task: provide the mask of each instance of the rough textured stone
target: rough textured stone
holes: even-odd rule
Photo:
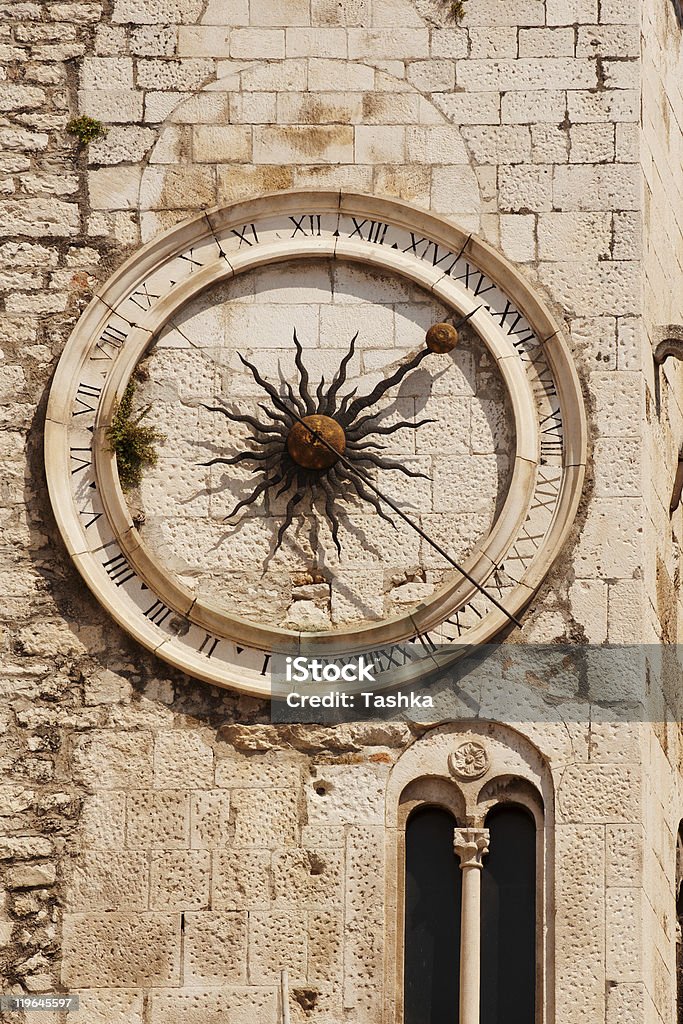
[[[64,923],[64,959],[63,976],[66,984],[74,988],[83,985],[123,987],[148,984],[165,985],[179,980],[179,943],[180,915],[164,914],[98,913],[66,915]]]

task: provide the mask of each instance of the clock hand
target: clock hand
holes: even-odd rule
[[[457,343],[457,334],[458,328],[468,321],[482,306],[478,306],[468,314],[460,319],[454,325],[444,324],[433,325],[427,333],[427,344],[425,348],[421,349],[406,363],[400,365],[393,375],[380,381],[369,395],[357,397],[347,408],[344,401],[341,405],[338,418],[343,427],[348,426],[362,410],[374,404],[391,388],[401,383],[405,376],[420,365],[423,359],[432,352],[446,352],[452,350]],[[443,335],[447,335],[447,340],[443,341]]]
[[[380,498],[401,518],[409,525],[435,550],[447,561],[485,597],[517,626],[521,628],[523,624],[513,615],[491,594],[416,523],[390,498],[377,488],[371,480],[342,454],[320,433],[290,408],[287,413],[294,419],[304,426],[305,430],[336,455],[338,460],[355,475],[360,477],[364,484],[369,488]]]

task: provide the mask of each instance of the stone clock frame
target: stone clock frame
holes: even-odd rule
[[[57,370],[50,395],[45,434],[45,462],[49,490],[57,521],[69,554],[91,590],[116,621],[138,641],[175,666],[202,680],[261,696],[275,695],[266,672],[272,651],[337,656],[384,649],[422,637],[467,606],[478,592],[463,578],[414,610],[346,633],[334,631],[306,634],[258,624],[227,614],[216,605],[200,600],[154,560],[133,523],[120,486],[113,453],[108,449],[107,432],[131,374],[154,336],[191,300],[212,285],[266,264],[314,258],[341,259],[389,271],[422,287],[462,316],[483,302],[447,269],[464,260],[469,270],[492,281],[526,321],[549,369],[562,425],[557,488],[552,514],[539,546],[503,602],[512,616],[520,613],[539,586],[567,537],[581,496],[586,457],[586,422],[578,377],[560,328],[525,279],[490,246],[446,221],[401,202],[336,192],[291,192],[273,194],[225,208],[210,210],[160,235],[123,264],[95,296],[72,333]],[[509,394],[515,422],[516,448],[510,488],[492,530],[464,564],[469,574],[485,582],[524,530],[543,449],[534,390],[513,334],[506,319],[507,306],[493,315],[481,308],[471,321],[494,359]],[[504,613],[493,608],[471,628],[458,629],[457,648],[445,653],[432,646],[426,657],[431,668],[473,645],[488,641],[509,622]],[[119,558],[153,600],[149,610],[132,604],[105,566]],[[92,537],[88,536],[88,511],[78,507],[72,480],[84,468],[100,500]],[[173,259],[189,264],[187,276],[151,299],[148,282],[162,278]],[[211,657],[223,640],[255,654],[244,670]],[[411,661],[388,674],[384,685],[410,681],[425,671],[425,663]],[[320,217],[371,225],[364,231],[320,233]],[[412,237],[412,247],[384,244],[375,224]],[[100,348],[102,386],[84,382],[95,349]],[[301,226],[286,238],[267,226],[279,219]],[[228,238],[240,240],[233,252],[224,244]],[[114,557],[104,561],[102,551],[114,550]],[[300,227],[310,219],[310,233]]]

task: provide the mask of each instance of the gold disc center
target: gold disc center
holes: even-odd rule
[[[339,456],[344,453],[346,445],[344,430],[335,420],[328,416],[315,414],[304,417],[301,422],[296,422],[290,430],[287,439],[287,447],[292,460],[304,468],[320,470],[329,468],[335,464]],[[318,436],[310,431],[315,431]],[[333,451],[327,445],[332,446]]]

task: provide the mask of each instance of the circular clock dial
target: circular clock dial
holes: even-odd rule
[[[456,350],[423,358],[426,332],[454,312],[423,289],[400,277],[355,263],[330,260],[288,261],[242,275],[208,290],[184,307],[154,340],[143,363],[137,396],[139,408],[150,407],[146,421],[164,435],[158,446],[159,462],[146,471],[140,490],[126,497],[140,534],[157,563],[181,580],[197,597],[258,624],[265,621],[294,631],[342,631],[410,612],[458,579],[459,573],[369,487],[370,483],[399,504],[420,527],[461,563],[488,534],[508,492],[515,441],[511,408],[498,367],[474,332],[463,327]],[[243,363],[244,359],[268,382],[290,381],[283,407],[300,417],[290,421]],[[407,371],[401,381],[372,402],[372,394],[397,372]]]
[[[271,694],[270,668],[273,651],[335,658],[365,653],[374,664],[379,685],[394,685],[491,638],[524,607],[547,571],[573,518],[584,472],[585,427],[578,383],[561,335],[543,307],[512,268],[480,241],[403,204],[356,196],[287,193],[206,214],[150,243],[108,282],[86,311],[65,350],[52,390],[46,433],[46,468],[57,519],[72,556],[89,585],[121,625],[160,656],[200,678],[256,694]],[[136,382],[136,409],[159,434],[157,464],[146,469],[138,489],[122,493],[110,426],[131,379]]]

